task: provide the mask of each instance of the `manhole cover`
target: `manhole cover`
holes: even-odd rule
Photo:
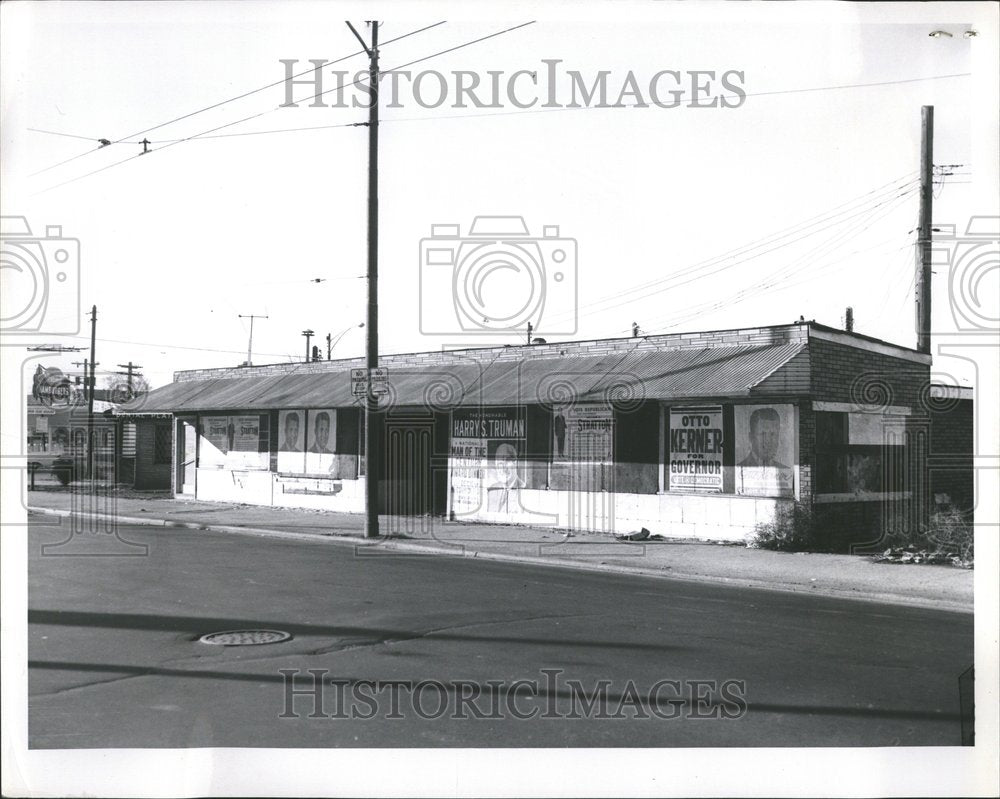
[[[283,642],[292,638],[291,634],[283,631],[257,629],[259,630],[242,630],[226,631],[211,633],[201,636],[198,640],[203,643],[227,646],[244,646],[269,644]]]

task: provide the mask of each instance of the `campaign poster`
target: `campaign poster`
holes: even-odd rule
[[[793,405],[735,405],[734,410],[735,452],[735,486],[737,494],[773,497],[794,497],[794,475],[796,435]]]
[[[553,461],[557,463],[563,462],[574,463],[610,463],[613,459],[614,421],[613,409],[603,404],[585,404],[572,406],[554,411],[552,428],[553,440]]]
[[[490,513],[507,513],[520,511],[520,489],[524,487],[524,458],[526,431],[525,419],[514,409],[455,410],[452,418],[451,465],[452,507],[455,514],[470,513],[485,510]]]
[[[336,459],[335,453],[336,441],[336,409],[312,409],[307,412],[306,423],[306,473],[311,474],[334,475]]]
[[[199,455],[199,467],[222,467],[225,463],[230,446],[229,431],[229,416],[204,416],[200,418],[201,436]]]
[[[306,415],[304,410],[283,410],[278,413],[278,439],[277,470],[282,473],[301,474],[305,472],[305,429]]]
[[[226,458],[226,466],[234,468],[247,468],[251,469],[266,468],[268,459],[267,453],[261,453],[261,418],[259,414],[228,417],[228,425],[227,434],[229,442],[229,448]]]
[[[721,406],[692,406],[688,407],[670,407],[669,428],[668,489],[673,490],[714,493],[723,491],[723,415]]]

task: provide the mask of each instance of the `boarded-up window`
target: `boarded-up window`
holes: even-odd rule
[[[621,493],[638,493],[657,494],[659,478],[659,448],[657,432],[659,428],[659,403],[648,401],[633,410],[615,412],[614,490]]]
[[[816,490],[818,494],[841,493],[865,493],[903,490],[905,482],[905,438],[902,419],[877,413],[816,412]]]

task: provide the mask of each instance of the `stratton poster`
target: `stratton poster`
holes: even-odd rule
[[[553,415],[553,462],[586,463],[610,463],[613,458],[613,444],[614,422],[613,409],[603,404],[582,404],[555,411]]]

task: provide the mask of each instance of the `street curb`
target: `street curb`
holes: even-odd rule
[[[771,582],[749,579],[736,580],[722,576],[676,573],[672,571],[548,557],[535,557],[477,550],[464,546],[452,548],[401,541],[383,540],[373,543],[357,536],[329,536],[316,533],[299,533],[282,530],[176,521],[156,518],[94,514],[100,519],[117,523],[194,530],[331,544],[378,551],[454,557],[626,575],[765,590],[797,595],[820,596],[864,602],[873,602],[972,614],[975,608],[967,603],[947,600],[879,593],[864,593],[819,586],[806,591],[797,586],[776,585]],[[27,511],[66,518],[73,515],[73,511],[32,506],[27,506]]]

